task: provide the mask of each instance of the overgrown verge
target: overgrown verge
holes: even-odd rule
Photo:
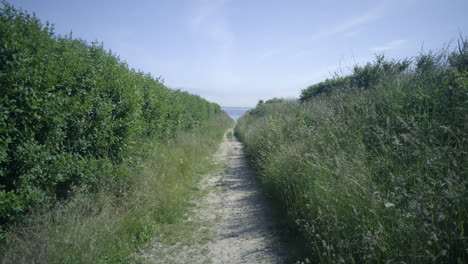
[[[422,54],[411,60],[389,61],[380,56],[373,62],[362,67],[356,66],[351,76],[339,77],[311,86],[303,91],[299,101],[272,99],[247,112],[237,123],[235,133],[245,144],[247,152],[260,174],[265,189],[278,203],[287,215],[289,225],[305,238],[311,262],[329,263],[466,263],[468,259],[467,223],[468,215],[468,41],[461,40],[456,50]]]
[[[0,242],[7,226],[16,221],[36,206],[47,206],[68,199],[73,188],[82,188],[95,193],[104,186],[115,191],[115,195],[125,196],[135,180],[133,171],[151,154],[150,146],[154,141],[165,142],[174,137],[179,131],[197,127],[220,113],[220,107],[197,96],[166,88],[161,80],[131,69],[115,55],[97,43],[89,44],[82,40],[54,35],[53,27],[47,23],[43,25],[37,18],[2,1],[0,11]]]
[[[195,95],[167,88],[160,79],[129,68],[126,64],[100,44],[87,42],[67,36],[56,36],[51,25],[42,23],[35,17],[15,8],[3,1],[0,8],[0,258],[2,263],[118,263],[130,261],[133,252],[163,225],[177,219],[184,210],[189,193],[195,186],[197,172],[203,168],[207,156],[215,150],[232,121],[217,105]]]
[[[188,210],[189,198],[197,189],[197,184],[200,174],[205,173],[210,166],[208,156],[216,151],[226,129],[232,125],[232,120],[222,112],[201,126],[180,133],[174,138],[164,143],[153,143],[149,148],[148,159],[136,170],[131,173],[135,183],[122,194],[117,194],[113,188],[103,188],[94,193],[77,189],[68,201],[51,208],[38,208],[9,231],[7,243],[1,250],[2,263],[127,263],[132,261],[138,248],[172,223],[180,220]]]

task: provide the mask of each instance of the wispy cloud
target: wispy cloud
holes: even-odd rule
[[[262,63],[279,54],[280,50],[275,48],[274,49],[270,49],[266,50],[258,56],[257,55],[256,62],[258,63]]]
[[[291,55],[290,58],[297,59],[295,58],[299,58],[311,55],[313,53],[312,50],[308,49],[302,49],[304,50],[299,50]]]
[[[396,49],[401,48],[407,43],[407,40],[399,39],[401,40],[393,40],[383,45],[372,47],[370,50],[373,52],[380,52],[392,50]]]
[[[194,11],[193,17],[189,17],[188,26],[192,31],[208,37],[215,43],[216,43],[219,48],[228,49],[233,45],[234,39],[234,34],[230,29],[226,19],[223,11],[226,4],[230,1],[224,0],[213,0],[209,1],[200,1],[198,7]]]
[[[311,40],[317,40],[328,37],[340,34],[353,34],[353,32],[357,32],[359,27],[378,19],[383,16],[385,8],[388,5],[386,0],[375,7],[362,14],[361,15],[344,21],[340,23],[324,29],[312,35]]]
[[[348,37],[353,37],[358,35],[362,30],[361,29],[357,29],[355,30],[351,30],[347,32],[343,33],[343,36]]]
[[[385,11],[388,6],[389,2],[388,1],[384,1],[376,6],[359,15],[346,20],[344,20],[339,23],[326,27],[325,27],[309,36],[307,39],[303,40],[303,43],[307,43],[319,41],[326,41],[326,39],[337,35],[341,35],[346,37],[350,37],[354,36],[358,34],[364,29],[365,25],[370,23],[381,18],[385,15]],[[305,56],[309,56],[314,53],[313,51],[308,48],[301,48],[303,49],[298,49],[294,52],[288,51],[290,55],[289,58],[294,59],[300,58]]]

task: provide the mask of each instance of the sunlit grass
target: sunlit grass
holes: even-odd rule
[[[27,217],[25,221],[12,228],[7,245],[2,250],[2,263],[119,263],[131,261],[137,248],[146,243],[159,232],[168,232],[168,226],[179,223],[191,206],[190,197],[199,191],[196,186],[200,176],[215,168],[207,157],[216,150],[227,128],[233,123],[225,114],[220,114],[206,124],[189,131],[179,133],[177,137],[163,144],[157,143],[151,146],[152,153],[140,169],[134,171],[135,182],[130,191],[125,192],[125,196],[116,196],[112,186],[93,194],[78,190],[70,201],[54,208],[44,208]],[[109,193],[106,189],[113,190]]]
[[[452,53],[424,54],[416,58],[412,66],[404,71],[386,71],[397,65],[381,60],[355,71],[354,75],[324,84],[328,90],[320,90],[320,85],[311,86],[311,91],[307,90],[302,103],[291,100],[276,99],[261,103],[237,122],[235,133],[243,142],[261,177],[265,189],[288,217],[288,224],[307,241],[309,259],[314,263],[466,263],[468,259],[466,235],[468,214],[467,162],[468,144],[468,54],[468,42],[464,41],[459,50]],[[368,83],[362,86],[356,84]]]

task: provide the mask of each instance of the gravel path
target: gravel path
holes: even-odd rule
[[[285,250],[278,240],[278,232],[272,220],[272,216],[267,203],[261,191],[259,182],[254,170],[250,166],[244,154],[242,145],[236,138],[231,136],[233,132],[231,128],[225,135],[222,143],[217,153],[213,156],[214,162],[222,166],[222,170],[204,177],[200,184],[200,189],[208,194],[194,202],[194,209],[188,217],[184,226],[175,228],[188,228],[189,232],[181,232],[185,235],[178,242],[168,245],[161,242],[156,238],[151,251],[144,253],[145,263],[227,263],[231,264],[238,263],[285,263]],[[186,239],[186,237],[193,237],[198,238],[204,236],[208,238],[202,240]],[[188,243],[183,240],[193,241]]]
[[[206,210],[208,214],[213,214],[221,216],[220,220],[215,226],[215,238],[208,244],[209,254],[213,263],[282,263],[284,250],[279,243],[275,226],[272,222],[272,217],[260,188],[257,176],[246,160],[242,145],[235,137],[230,138],[226,136],[214,158],[218,162],[225,164],[226,168],[222,173],[208,178],[203,184],[207,186],[216,186],[219,190],[209,193],[206,199],[207,206],[201,211]],[[231,129],[228,133],[232,133]]]

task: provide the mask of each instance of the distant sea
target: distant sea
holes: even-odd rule
[[[247,111],[253,108],[247,107],[221,107],[230,117],[236,121]]]

